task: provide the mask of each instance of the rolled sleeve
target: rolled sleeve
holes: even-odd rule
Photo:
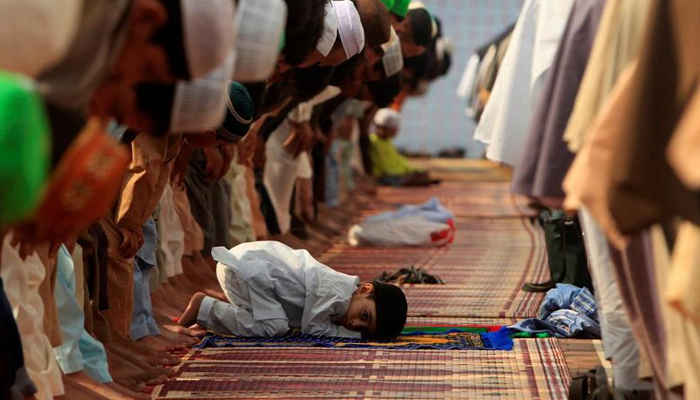
[[[206,296],[203,300],[200,306],[197,316],[197,324],[203,327],[209,327],[212,321],[210,316],[211,314],[211,310],[216,299],[211,297]]]

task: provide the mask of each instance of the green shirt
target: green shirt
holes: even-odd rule
[[[398,152],[391,139],[384,139],[373,133],[370,136],[370,157],[372,164],[372,174],[377,177],[386,176],[399,176],[408,174],[415,171],[409,164],[407,159]]]

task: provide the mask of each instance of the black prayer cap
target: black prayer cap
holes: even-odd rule
[[[245,86],[238,82],[230,81],[227,86],[227,98],[226,96],[227,111],[224,123],[215,131],[218,137],[232,143],[236,143],[246,135],[252,123],[255,113],[253,100]]]
[[[407,300],[402,290],[398,286],[377,282],[373,282],[374,289],[373,293],[376,306],[376,314],[377,330],[376,339],[385,340],[392,339],[399,335],[403,329],[407,318]]]

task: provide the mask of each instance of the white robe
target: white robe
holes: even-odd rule
[[[64,395],[64,389],[61,372],[54,357],[53,349],[44,330],[44,303],[39,294],[39,287],[45,277],[45,268],[37,254],[32,254],[22,261],[16,248],[11,247],[12,234],[8,234],[4,239],[0,273],[5,284],[5,291],[14,315],[22,341],[22,347],[25,364],[29,376],[36,386],[38,391],[34,396],[39,400],[52,400],[54,396]]]
[[[217,266],[217,277],[230,303],[222,302],[207,296],[201,304],[197,319],[199,325],[218,332],[243,336],[280,336],[287,332],[289,327],[299,327],[304,334],[358,338],[362,335],[331,322],[346,314],[353,293],[359,283],[359,278],[338,272],[318,262],[305,250],[294,250],[279,242],[260,241],[241,244],[229,250],[219,246],[212,250],[212,257],[219,262]]]
[[[308,155],[305,151],[295,158],[284,149],[283,145],[291,133],[291,122],[306,122],[310,121],[314,107],[340,94],[340,89],[330,85],[312,99],[307,102],[299,104],[270,136],[266,143],[266,160],[263,181],[268,192],[275,211],[279,228],[282,234],[289,231],[291,223],[290,204],[295,183],[297,178],[306,179],[313,178],[313,169]]]
[[[486,156],[492,160],[505,163],[515,167],[525,148],[525,142],[529,129],[529,125],[543,85],[554,58],[573,4],[574,0],[526,0],[514,29],[509,47],[504,58],[490,96],[475,132],[475,139],[489,145]]]

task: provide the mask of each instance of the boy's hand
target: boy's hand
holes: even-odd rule
[[[189,161],[193,152],[195,148],[191,145],[185,142],[182,147],[179,153],[174,162],[172,167],[170,181],[171,179],[171,185],[180,189],[184,189],[185,185],[185,179],[187,171],[189,167]]]
[[[309,150],[313,147],[315,137],[315,133],[309,123],[291,123],[292,128],[291,133],[287,139],[283,144],[283,148],[291,155],[295,158],[299,156],[301,152]]]
[[[206,159],[206,163],[205,172],[210,181],[215,182],[224,174],[221,173],[224,168],[224,160],[222,155],[218,148],[214,147],[202,149],[202,150]]]

